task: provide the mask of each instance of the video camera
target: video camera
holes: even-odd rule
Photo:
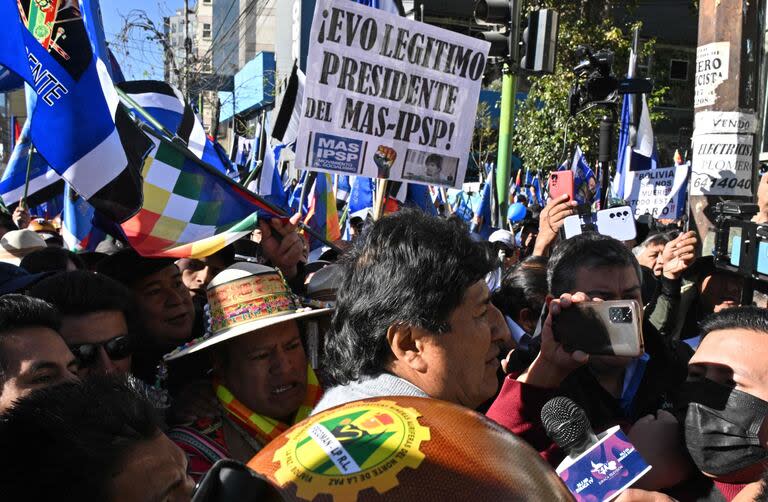
[[[758,206],[752,203],[720,202],[715,207],[716,240],[715,238],[714,260],[715,268],[737,274],[745,279],[745,285],[742,295],[742,305],[751,303],[753,289],[764,293],[768,292],[768,225],[755,223],[749,220],[758,212]]]
[[[603,49],[593,53],[587,46],[578,46],[575,53],[580,62],[573,70],[577,76],[577,80],[573,85],[569,94],[569,110],[572,117],[591,104],[601,105],[614,105],[618,103],[618,96],[625,94],[644,94],[649,93],[654,89],[650,80],[638,78],[624,79],[618,79],[611,74],[614,54],[611,50]]]

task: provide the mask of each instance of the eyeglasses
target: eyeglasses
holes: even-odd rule
[[[133,345],[131,339],[128,335],[121,335],[102,343],[92,344],[83,344],[70,346],[70,349],[77,359],[81,367],[87,367],[91,365],[95,362],[100,347],[104,347],[105,352],[111,360],[120,360],[130,356],[133,352]]]

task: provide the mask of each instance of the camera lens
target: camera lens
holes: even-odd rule
[[[609,316],[610,322],[615,323],[631,323],[633,318],[631,308],[629,307],[610,307],[609,310]]]

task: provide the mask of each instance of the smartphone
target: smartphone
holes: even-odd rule
[[[569,170],[562,171],[558,171],[550,173],[549,186],[549,197],[554,200],[564,194],[569,194],[570,200],[574,200],[574,185],[573,172]]]
[[[644,353],[644,345],[642,333],[642,306],[635,300],[616,300],[601,302],[581,302],[561,311],[553,320],[553,333],[555,340],[562,344],[565,350],[569,352],[580,350],[588,354],[638,357]]]

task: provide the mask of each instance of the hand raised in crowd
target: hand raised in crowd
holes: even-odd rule
[[[518,381],[544,388],[557,388],[571,372],[587,363],[589,358],[588,354],[578,350],[571,353],[566,351],[562,345],[554,339],[553,328],[553,318],[560,314],[563,309],[569,308],[574,304],[590,300],[584,293],[579,292],[572,295],[565,293],[559,298],[550,302],[548,315],[542,327],[541,336],[541,346],[539,354],[529,368],[519,377]]]
[[[642,477],[635,486],[639,488],[650,490],[658,490],[674,486],[688,478],[694,468],[689,459],[684,447],[681,443],[680,425],[675,416],[665,410],[658,410],[656,416],[649,414],[636,421],[629,432],[628,438],[648,464],[652,466],[652,470]]]
[[[26,205],[22,200],[20,202],[14,211],[12,217],[13,222],[16,224],[19,229],[24,229],[28,227],[31,221],[31,216],[29,211],[26,207]]]
[[[668,279],[674,280],[679,279],[681,275],[695,259],[696,255],[696,247],[698,240],[695,232],[690,231],[680,234],[678,237],[666,244],[660,257],[663,265],[663,275]]]
[[[285,277],[289,280],[294,278],[298,273],[297,264],[307,259],[304,253],[305,241],[297,232],[298,224],[302,215],[298,213],[290,218],[288,222],[284,222],[279,219],[275,218],[268,222],[260,221],[262,251],[271,264],[281,270]]]
[[[559,229],[563,226],[565,218],[576,213],[577,202],[570,200],[569,195],[563,194],[558,198],[549,200],[547,204],[540,214],[539,225],[539,230],[533,253],[534,256],[543,256],[547,255],[552,244],[556,240]]]

